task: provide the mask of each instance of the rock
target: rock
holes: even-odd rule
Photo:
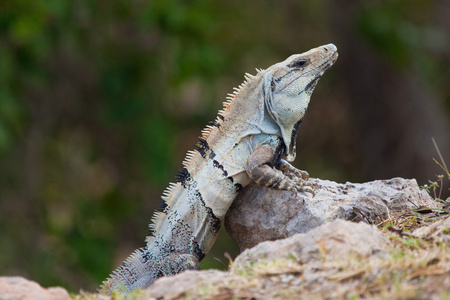
[[[0,299],[5,300],[66,300],[64,299],[70,300],[71,299],[68,293],[65,289],[60,287],[56,287],[44,288],[37,283],[26,279],[21,277],[0,277]]]
[[[226,281],[229,276],[228,272],[224,272],[215,270],[199,271],[188,270],[174,276],[158,278],[146,291],[146,296],[151,298],[162,299],[177,299],[185,295],[192,290],[198,290],[200,286],[216,286],[221,284]]]
[[[335,221],[325,224],[306,233],[299,233],[285,239],[274,241],[269,241],[263,242],[252,248],[246,250],[237,257],[232,267],[234,267],[247,264],[248,260],[254,263],[264,260],[270,261],[275,259],[292,258],[303,264],[315,260],[320,261],[325,258],[332,259],[345,257],[353,253],[364,259],[373,254],[379,254],[388,247],[388,240],[376,227],[361,223],[358,224],[342,220],[335,220]]]
[[[255,184],[251,184],[242,191],[229,210],[225,219],[225,227],[233,239],[237,241],[242,251],[264,241],[285,238],[297,233],[304,233],[325,223],[338,219],[357,221],[364,221],[371,224],[378,223],[400,212],[405,212],[421,206],[436,206],[432,198],[424,191],[420,189],[415,179],[394,178],[389,180],[380,180],[364,183],[348,183],[342,184],[326,180],[310,179],[316,186],[316,192],[315,196],[305,193],[298,193],[297,196],[290,192],[263,188]]]

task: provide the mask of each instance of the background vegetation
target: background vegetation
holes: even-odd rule
[[[362,181],[400,176],[417,178],[421,186],[444,172],[431,160],[438,157],[430,137],[435,138],[443,156],[450,164],[450,35],[450,3],[446,1],[419,0],[410,1],[314,0],[255,1],[97,0],[1,0],[0,8],[0,275],[21,275],[40,282],[43,286],[61,285],[75,292],[81,289],[93,291],[115,266],[135,248],[142,246],[153,210],[158,206],[160,194],[180,166],[185,151],[193,148],[202,127],[215,117],[227,93],[242,82],[244,71],[253,73],[255,67],[264,68],[289,56],[332,41],[338,46],[340,54],[337,64],[322,79],[315,92],[300,135],[296,165],[316,177],[340,181]],[[227,250],[233,257],[237,253],[230,238],[223,233],[213,252],[202,264],[203,268],[226,268],[227,260],[222,254]],[[441,198],[449,194],[447,185]]]

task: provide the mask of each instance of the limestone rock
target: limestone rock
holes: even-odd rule
[[[66,300],[64,299],[70,300],[71,299],[68,293],[65,289],[60,287],[56,287],[44,288],[37,283],[26,279],[21,277],[0,277],[0,299],[5,300]]]
[[[251,184],[242,191],[229,210],[226,216],[225,225],[228,232],[238,243],[242,250],[252,247],[263,241],[281,239],[297,233],[304,233],[325,223],[338,219],[358,221],[374,224],[386,219],[397,213],[409,211],[416,208],[435,205],[433,199],[424,191],[420,189],[415,179],[394,178],[389,180],[380,180],[363,183],[348,183],[342,184],[327,180],[309,179],[316,185],[315,196],[305,193],[298,193],[297,196],[290,192],[263,188],[255,184]]]
[[[362,258],[366,258],[373,254],[378,254],[384,251],[388,246],[388,239],[376,227],[361,223],[358,224],[342,220],[335,220],[335,221],[325,224],[306,233],[299,233],[285,239],[274,241],[269,241],[263,242],[252,248],[246,250],[237,257],[233,265],[234,267],[244,264],[249,261],[256,262],[263,260],[271,261],[275,259],[292,258],[303,264],[315,260],[320,261],[325,258],[332,259],[345,257],[352,253]]]
[[[162,299],[177,299],[183,296],[190,291],[196,291],[203,286],[214,286],[221,285],[230,277],[229,273],[215,270],[198,271],[188,270],[174,276],[166,277],[162,277],[155,281],[146,291],[146,296],[151,298]]]

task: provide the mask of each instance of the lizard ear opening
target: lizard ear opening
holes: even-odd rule
[[[264,101],[266,110],[277,125],[280,131],[283,142],[285,146],[285,150],[286,160],[290,162],[295,161],[296,151],[296,135],[298,126],[296,127],[297,120],[293,123],[291,112],[286,114],[286,109],[291,110],[286,104],[288,103],[278,103],[274,94],[276,89],[276,85],[273,77],[269,71],[263,76],[264,96]]]

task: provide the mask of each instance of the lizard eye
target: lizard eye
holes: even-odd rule
[[[299,68],[303,67],[307,65],[307,60],[305,59],[300,59],[296,61],[289,65],[292,68]]]

